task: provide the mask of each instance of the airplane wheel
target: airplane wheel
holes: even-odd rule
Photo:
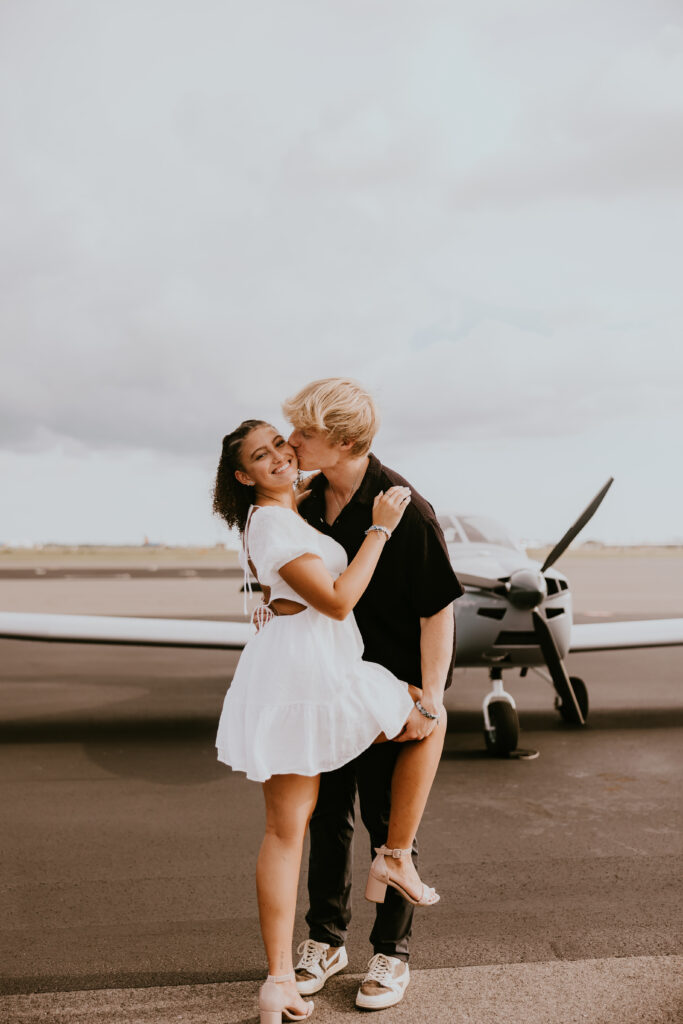
[[[587,687],[582,678],[570,676],[570,680],[580,709],[584,719],[587,720],[589,708],[589,701]],[[558,696],[555,701],[555,705],[563,720],[569,724],[579,725],[573,704],[566,706]]]
[[[516,711],[507,700],[495,700],[488,704],[488,712],[491,729],[484,731],[486,746],[489,753],[499,757],[506,757],[517,748],[519,733],[519,721]]]

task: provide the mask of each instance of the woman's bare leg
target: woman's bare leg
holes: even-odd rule
[[[442,752],[446,729],[446,715],[442,714],[441,719],[429,736],[422,740],[405,743],[397,759],[392,779],[391,808],[387,842],[387,848],[409,849],[412,845],[426,805]],[[387,863],[393,876],[402,880],[410,892],[419,898],[421,891],[421,883],[410,856],[399,859],[387,858]]]
[[[320,776],[274,775],[263,784],[266,809],[266,830],[257,861],[256,880],[261,931],[267,957],[269,974],[276,976],[287,974],[293,970],[292,945],[298,883],[305,832],[317,800]],[[297,1013],[306,1013],[306,1002],[297,994],[294,982],[284,986],[290,999],[288,1006]]]
[[[444,713],[430,735],[422,740],[405,743],[397,759],[392,779],[392,802],[387,844],[391,848],[407,848],[411,846],[422,817],[441,756],[446,730],[446,717]]]

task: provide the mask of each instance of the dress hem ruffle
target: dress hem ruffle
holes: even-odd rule
[[[339,768],[353,760],[369,748],[367,744],[350,757],[345,756],[339,759],[327,763],[313,770],[304,770],[299,766],[273,771],[266,776],[250,774],[250,768],[240,766],[229,760],[229,754],[218,747],[218,761],[224,763],[234,771],[244,773],[249,781],[264,783],[273,776],[291,774],[306,777],[313,777],[320,774],[333,771]],[[389,737],[387,741],[391,741],[394,737]]]
[[[295,774],[309,777],[336,769],[358,757],[383,733],[389,740],[399,735],[413,705],[406,686],[377,708],[370,705],[362,688],[352,687],[327,706],[305,701],[282,706],[259,707],[243,701],[226,699],[230,707],[216,741],[218,760],[237,771],[244,772],[249,780],[262,782],[277,774]],[[327,752],[321,753],[319,743],[309,744],[306,737],[326,736]],[[277,741],[283,733],[301,737],[285,747]],[[390,674],[381,669],[376,683],[386,683]],[[296,727],[288,730],[288,720],[296,722]]]

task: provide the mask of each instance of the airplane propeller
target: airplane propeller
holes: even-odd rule
[[[491,590],[503,596],[507,596],[507,589],[506,585],[510,577],[490,578],[464,572],[458,570],[458,579],[461,584],[475,588],[485,590]]]
[[[557,561],[576,537],[592,518],[602,502],[613,482],[614,477],[610,477],[606,483],[550,552],[543,564],[538,575],[526,569],[520,570],[508,577],[490,578],[468,573],[458,572],[458,578],[462,584],[482,590],[489,590],[502,596],[508,596],[515,606],[529,610],[537,606],[546,595],[547,589],[542,574]]]
[[[544,572],[555,563],[564,552],[572,541],[587,524],[593,516],[602,502],[613,482],[614,477],[610,477],[608,481],[552,550],[546,558],[540,572]]]
[[[509,599],[513,606],[521,610],[531,610],[539,605],[547,595],[547,583],[542,573],[535,570],[522,568],[512,573],[506,586]]]
[[[561,702],[568,720],[580,725],[585,725],[585,718],[576,695],[571,679],[568,674],[547,621],[537,609],[533,609],[532,616],[534,630],[537,639],[556,692]]]

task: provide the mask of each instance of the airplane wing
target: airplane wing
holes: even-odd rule
[[[243,648],[254,630],[249,622],[229,622],[202,620],[116,617],[81,615],[20,613],[0,612],[0,638],[31,640],[53,642],[73,642],[103,644],[225,649],[238,650]]]
[[[142,618],[0,612],[0,639],[18,639],[51,642],[73,642],[103,644],[241,650],[255,630],[249,622],[227,622],[203,620]],[[683,618],[625,621],[573,625],[569,651],[573,653],[595,651],[683,645]]]
[[[642,620],[579,624],[573,624],[569,653],[637,648],[646,648],[683,645],[683,618],[672,618],[668,619]]]

